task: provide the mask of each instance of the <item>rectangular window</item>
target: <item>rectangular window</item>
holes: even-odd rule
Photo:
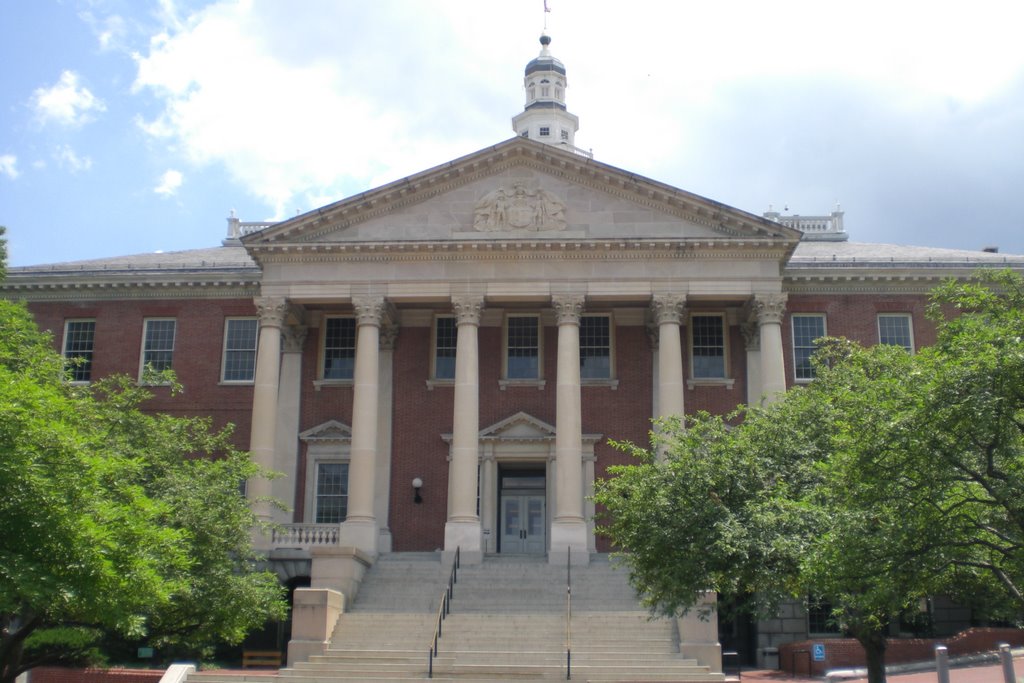
[[[808,599],[808,635],[825,634],[836,634],[840,632],[839,626],[836,621],[832,613],[833,609],[831,604],[819,598],[812,596]]]
[[[457,335],[456,319],[450,316],[437,316],[435,320],[434,349],[434,379],[455,379],[455,374]]]
[[[92,361],[94,348],[95,320],[69,320],[65,323],[63,356],[70,361],[68,371],[72,382],[89,382],[91,378]]]
[[[565,129],[561,129],[560,132],[560,139],[563,141],[567,142],[569,139],[569,131]]]
[[[348,380],[353,379],[354,373],[356,326],[354,318],[346,317],[326,318],[325,323],[322,378],[326,380]]]
[[[792,324],[794,363],[794,376],[797,381],[808,381],[814,379],[815,372],[810,360],[817,347],[814,342],[825,335],[825,316],[821,314],[793,314],[791,320]]]
[[[713,315],[694,315],[690,317],[692,360],[692,378],[697,379],[717,379],[726,377],[724,317],[718,313]]]
[[[546,126],[541,126],[539,129],[539,135],[542,137],[546,137],[550,136],[550,127]]]
[[[506,379],[539,379],[540,375],[539,318],[534,315],[529,316],[511,316],[507,318],[507,338]]]
[[[344,522],[347,515],[348,483],[349,463],[331,462],[318,462],[317,466],[315,523],[322,524],[331,524]]]
[[[172,368],[172,364],[176,326],[176,319],[147,319],[144,323],[144,337],[140,373],[140,377],[148,371],[160,372]]]
[[[258,320],[254,318],[228,318],[225,322],[225,331],[222,368],[222,382],[250,382],[254,381],[258,331]]]
[[[611,379],[611,340],[610,317],[606,315],[585,315],[580,318],[580,376],[582,380],[591,379]]]
[[[879,343],[900,346],[908,352],[913,352],[912,320],[909,314],[878,314],[878,321]]]

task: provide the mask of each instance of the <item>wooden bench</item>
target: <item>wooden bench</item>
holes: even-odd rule
[[[273,668],[280,668],[281,664],[281,654],[279,651],[253,650],[244,650],[243,653],[242,665],[243,669],[250,668],[264,667]]]

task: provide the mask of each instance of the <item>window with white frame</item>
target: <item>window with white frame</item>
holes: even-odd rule
[[[879,343],[898,346],[903,348],[908,352],[913,352],[914,347],[911,315],[902,313],[886,313],[877,315]]]
[[[539,135],[542,137],[550,137],[550,126],[541,126],[539,129]]]
[[[794,377],[796,381],[809,381],[815,378],[815,371],[810,358],[817,349],[815,341],[826,335],[825,318],[824,314],[806,314],[802,313],[791,315],[793,353],[794,363]]]
[[[456,348],[457,344],[457,331],[456,318],[452,316],[437,316],[434,321],[434,350],[433,375],[434,379],[446,380],[455,379]]]
[[[540,378],[540,323],[538,315],[511,315],[506,320],[506,379],[513,380],[531,380]]]
[[[254,382],[258,332],[258,320],[254,318],[229,318],[225,320],[224,345],[222,363],[222,382]]]
[[[690,317],[691,360],[691,371],[693,379],[724,379],[726,375],[726,364],[725,319],[723,314],[695,314]]]
[[[351,317],[329,317],[324,320],[322,379],[327,380],[351,380],[354,376],[355,348],[356,344],[356,320]]]
[[[581,380],[594,379],[610,379],[612,375],[611,360],[611,326],[610,315],[585,315],[580,317],[580,374]]]
[[[63,355],[68,361],[68,372],[72,382],[89,382],[91,378],[92,363],[94,348],[95,320],[67,320],[65,324],[63,350]]]
[[[344,522],[347,515],[349,463],[342,462],[316,461],[316,470],[314,516],[314,522],[318,524],[331,524]]]
[[[153,318],[144,320],[144,332],[142,353],[140,367],[140,379],[148,372],[161,372],[172,368],[173,354],[176,329],[176,320],[172,318]]]
[[[568,142],[569,138],[569,131],[565,129],[560,129],[560,137],[561,141],[566,142]]]

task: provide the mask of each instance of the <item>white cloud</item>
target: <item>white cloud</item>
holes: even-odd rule
[[[68,171],[74,174],[77,173],[90,170],[92,166],[92,160],[89,156],[80,157],[69,145],[62,145],[57,148],[53,154],[53,156],[60,168]]]
[[[56,84],[48,88],[40,88],[34,91],[31,104],[39,120],[44,123],[55,123],[68,126],[76,126],[91,121],[94,113],[105,111],[106,107],[104,103],[85,87],[79,85],[79,75],[72,71],[64,70]]]
[[[173,196],[181,186],[183,181],[183,174],[177,170],[169,169],[161,176],[160,181],[154,189],[154,192],[166,197]]]
[[[115,14],[103,18],[99,18],[89,11],[79,12],[79,18],[89,26],[96,37],[101,49],[105,51],[123,49],[128,33],[128,24],[122,16]]]
[[[191,15],[172,0],[160,0],[163,31],[153,37],[146,53],[135,56],[138,70],[134,88],[156,96],[163,105],[159,114],[139,122],[141,128],[198,165],[221,164],[233,180],[273,207],[277,218],[390,181],[512,136],[510,118],[521,109],[523,65],[537,53],[541,15],[524,12],[521,0],[434,0],[428,4],[403,1],[272,3],[232,0],[211,3]],[[673,182],[689,182],[679,169],[694,161],[703,139],[721,140],[698,126],[715,126],[714,112],[731,116],[737,92],[754,86],[762,97],[778,98],[806,83],[832,84],[871,98],[864,108],[898,112],[916,120],[937,101],[973,105],[992,97],[1024,72],[1016,34],[1024,12],[1004,0],[979,0],[969,13],[912,0],[892,6],[890,0],[870,0],[850,6],[813,0],[745,1],[693,4],[637,0],[626,10],[611,0],[554,0],[549,17],[553,51],[568,67],[568,108],[582,118],[577,145],[593,148],[599,159]],[[758,101],[745,96],[743,121],[757,121]],[[808,100],[785,103],[802,112],[818,108],[813,92]]]
[[[0,175],[5,176],[12,180],[17,178],[20,174],[17,168],[17,156],[10,154],[0,155]]]

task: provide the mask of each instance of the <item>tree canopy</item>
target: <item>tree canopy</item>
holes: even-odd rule
[[[231,443],[230,430],[214,431],[209,420],[148,413],[142,409],[150,393],[126,377],[111,377],[85,386],[69,383],[64,362],[23,305],[0,300],[0,521],[0,683],[8,683],[23,671],[40,664],[89,657],[98,633],[111,632],[197,655],[218,641],[237,642],[250,630],[285,612],[281,589],[274,574],[257,570],[249,536],[256,520],[238,489],[241,481],[264,473]]]
[[[673,615],[696,606],[707,589],[719,592],[727,603],[736,597],[762,616],[770,615],[782,599],[812,595],[833,606],[833,620],[866,647],[871,681],[884,681],[884,653],[889,623],[915,608],[921,598],[941,592],[969,600],[998,594],[1005,614],[1024,609],[1021,590],[1024,572],[1024,282],[1018,274],[984,272],[970,282],[950,282],[935,290],[929,314],[938,324],[938,343],[912,355],[895,346],[863,347],[841,339],[822,339],[815,360],[817,379],[764,407],[742,408],[730,416],[698,415],[660,425],[652,451],[622,443],[639,458],[638,464],[613,468],[611,478],[598,484],[596,499],[605,510],[603,531],[622,549],[634,583],[654,610]]]

